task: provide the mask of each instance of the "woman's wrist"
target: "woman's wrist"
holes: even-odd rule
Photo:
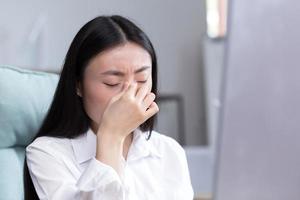
[[[103,132],[99,133],[98,131],[97,138],[97,154],[107,154],[122,155],[124,139],[119,136],[119,135],[107,132]]]
[[[107,128],[106,126],[102,125],[100,125],[97,132],[97,139],[100,140],[107,140],[108,142],[117,143],[123,143],[125,139],[125,136],[120,131],[114,130],[111,128]]]
[[[111,144],[104,144],[104,145],[98,142],[97,141],[96,155],[96,159],[104,163],[112,166],[113,167],[118,164],[121,160],[122,156],[122,152],[123,148],[121,145]]]
[[[111,132],[107,132],[102,129],[101,131],[99,128],[97,135],[96,159],[103,163],[108,165],[115,169],[120,176],[122,173],[122,165],[123,147],[124,139],[123,139],[118,135]]]

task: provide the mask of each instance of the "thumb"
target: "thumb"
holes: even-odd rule
[[[127,90],[129,86],[129,83],[127,82],[125,82],[121,91],[122,92],[118,93],[123,95]]]
[[[125,84],[124,82],[124,84],[120,93],[119,93],[112,98],[115,100],[117,100],[123,96],[123,95],[127,90],[129,85],[127,81]]]

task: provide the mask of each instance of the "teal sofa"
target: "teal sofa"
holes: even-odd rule
[[[27,70],[21,68],[9,66],[0,66],[0,200],[22,200],[24,191],[23,188],[23,173],[24,155],[25,149],[35,135],[48,109],[53,97],[58,81],[59,76],[57,74]]]

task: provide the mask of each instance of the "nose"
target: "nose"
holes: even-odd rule
[[[137,90],[139,90],[142,86],[143,85],[139,83],[135,80],[129,80],[129,81],[125,81],[126,84],[126,82],[130,85],[129,86],[132,84],[136,83],[137,85]]]
[[[137,87],[139,90],[140,86],[137,82],[138,81],[132,80],[126,80],[128,81],[124,81],[123,86],[124,87],[127,83],[128,87],[133,84],[136,83],[138,84]]]
[[[139,87],[139,85],[137,81],[133,79],[131,79],[126,81],[125,80],[125,84],[126,82],[130,85],[136,83],[138,84]]]

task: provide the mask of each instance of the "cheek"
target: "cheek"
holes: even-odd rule
[[[88,115],[92,120],[96,122],[100,122],[101,121],[101,117],[103,113],[111,98],[114,96],[116,92],[105,87],[100,84],[94,85],[96,84],[90,85],[88,83],[84,89],[83,96],[83,102],[85,110]]]

